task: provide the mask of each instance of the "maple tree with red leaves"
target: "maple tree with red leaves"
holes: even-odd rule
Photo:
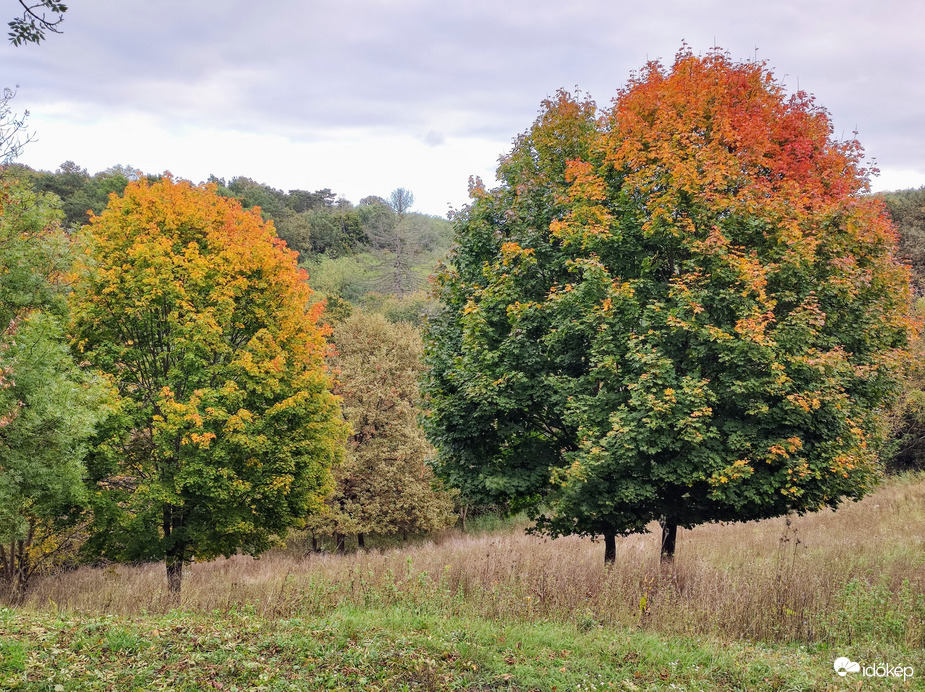
[[[884,411],[897,390],[901,365],[912,331],[908,270],[894,259],[896,235],[882,204],[866,195],[869,173],[857,140],[835,141],[829,116],[803,91],[790,96],[762,62],[735,62],[719,48],[700,58],[684,47],[670,68],[652,61],[620,91],[611,108],[599,114],[592,99],[562,91],[546,102],[536,122],[501,162],[496,190],[473,184],[473,202],[457,219],[457,252],[438,275],[438,292],[445,308],[428,333],[430,437],[441,451],[440,472],[468,497],[527,508],[545,533],[604,536],[606,561],[615,559],[615,536],[645,531],[652,520],[662,523],[662,557],[673,558],[678,528],[710,521],[749,520],[820,509],[861,497],[878,482]]]

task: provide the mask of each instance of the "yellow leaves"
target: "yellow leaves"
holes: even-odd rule
[[[216,439],[216,435],[210,431],[202,434],[194,433],[190,433],[189,437],[184,439],[183,443],[189,442],[203,449],[209,448],[211,442]]]
[[[696,409],[691,412],[689,417],[693,419],[711,416],[713,412],[711,407],[707,406],[700,408]]]
[[[235,415],[229,416],[223,428],[224,431],[228,433],[237,432],[244,432],[248,423],[254,422],[254,415],[249,411],[242,408],[237,411]]]
[[[822,403],[819,397],[813,394],[799,393],[788,394],[786,398],[792,406],[807,413],[820,408]]]
[[[770,457],[779,456],[788,459],[789,455],[782,445],[772,445],[768,450]],[[771,458],[769,458],[767,463],[771,463]]]
[[[579,160],[569,160],[566,165],[565,175],[566,181],[571,183],[570,195],[574,198],[593,201],[602,201],[606,199],[607,193],[606,183],[601,176],[595,174],[593,166],[587,162]]]
[[[749,478],[754,472],[749,459],[745,458],[736,459],[731,465],[713,473],[709,479],[709,483],[715,487],[732,483]]]
[[[768,314],[753,315],[740,319],[735,323],[734,331],[741,336],[759,345],[769,345],[774,342],[766,335],[766,329],[773,316]]]
[[[587,480],[587,469],[582,463],[576,460],[566,469],[561,481],[561,485],[565,487],[571,483],[576,482],[582,482]]]

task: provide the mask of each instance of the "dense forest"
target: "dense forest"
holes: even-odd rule
[[[369,195],[355,204],[328,189],[314,191],[296,190],[282,191],[242,176],[227,181],[213,176],[203,183],[215,184],[217,194],[238,200],[244,209],[259,207],[262,218],[273,222],[278,236],[299,254],[299,263],[309,271],[311,287],[322,297],[333,301],[328,310],[335,311],[347,304],[366,307],[403,320],[419,323],[434,306],[427,298],[427,280],[437,260],[445,255],[451,245],[452,225],[448,220],[415,212],[413,192],[398,187],[388,199]],[[63,162],[55,172],[35,171],[20,165],[9,166],[5,175],[21,179],[38,193],[51,193],[59,198],[65,228],[75,230],[87,222],[90,214],[100,214],[107,205],[111,193],[120,194],[129,182],[143,177],[151,181],[158,180],[159,174],[144,173],[128,165],[116,165],[92,175],[75,163]]]

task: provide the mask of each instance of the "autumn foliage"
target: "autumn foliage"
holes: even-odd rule
[[[883,410],[897,390],[898,370],[910,333],[908,271],[894,259],[895,233],[880,203],[867,196],[867,174],[858,142],[834,140],[829,115],[802,91],[789,96],[762,62],[737,63],[719,49],[701,58],[684,49],[669,69],[651,62],[620,91],[611,108],[599,114],[592,100],[562,92],[544,104],[540,117],[499,166],[500,188],[473,187],[474,201],[457,223],[458,252],[438,278],[445,310],[429,335],[431,438],[442,450],[441,472],[472,495],[527,505],[550,534],[605,535],[610,558],[615,535],[644,531],[653,519],[662,522],[665,554],[673,554],[676,529],[714,520],[744,520],[819,509],[865,494],[878,479]]]
[[[321,304],[311,305],[305,273],[297,269],[294,256],[255,211],[244,212],[237,201],[221,197],[209,186],[199,187],[166,178],[157,183],[133,182],[82,233],[83,252],[74,270],[73,321],[76,348],[112,378],[127,402],[125,418],[115,429],[106,454],[100,454],[93,472],[111,505],[97,508],[97,520],[110,522],[108,551],[123,558],[166,558],[171,587],[178,590],[184,562],[243,552],[258,554],[295,523],[320,508],[331,483],[329,468],[340,458],[345,430],[324,364],[326,345],[319,319]]]
[[[408,323],[390,323],[381,315],[357,311],[334,327],[332,338],[334,346],[331,362],[337,377],[336,392],[341,396],[344,415],[354,429],[347,443],[346,461],[335,472],[336,488],[327,501],[328,511],[313,517],[307,525],[314,535],[334,534],[343,550],[343,534],[357,534],[361,545],[365,534],[389,535],[427,532],[447,527],[454,522],[453,496],[444,489],[428,464],[434,453],[418,423],[420,396],[418,384],[423,368],[421,358],[423,347],[417,328]]]

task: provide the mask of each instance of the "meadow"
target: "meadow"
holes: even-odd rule
[[[449,530],[423,543],[343,555],[306,552],[299,537],[258,559],[241,557],[190,566],[179,603],[167,592],[163,564],[89,566],[38,580],[23,605],[0,611],[0,689],[615,689],[764,690],[925,689],[925,476],[895,477],[863,501],[814,514],[739,524],[708,524],[680,533],[675,561],[669,569],[658,562],[655,533],[619,539],[616,564],[605,568],[602,543],[574,537],[553,540],[525,533],[524,521],[466,534]],[[903,679],[836,675],[831,663],[840,655],[862,663],[912,667],[916,673]]]

